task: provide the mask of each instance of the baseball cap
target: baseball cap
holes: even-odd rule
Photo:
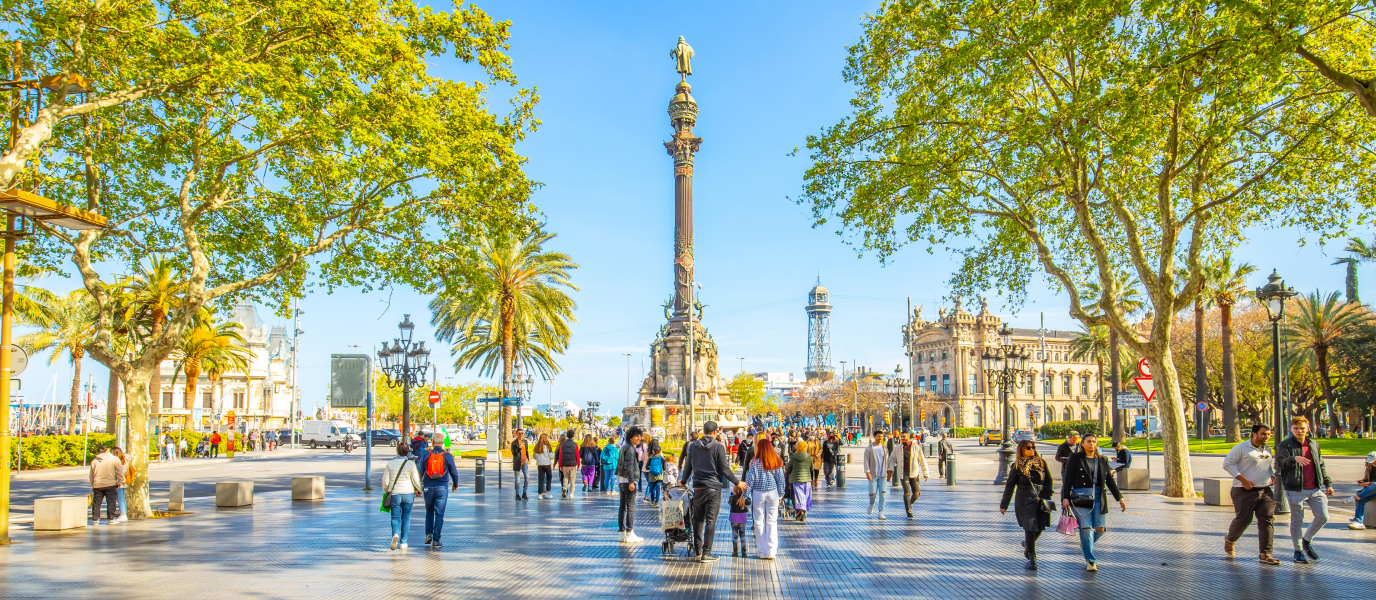
[[[711,433],[715,432],[718,428],[718,424],[714,421],[708,421],[704,423],[703,428],[704,433]]]
[[[1366,463],[1376,463],[1376,451],[1373,451],[1366,456]]]

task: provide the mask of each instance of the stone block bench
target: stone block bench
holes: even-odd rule
[[[34,530],[62,530],[86,526],[90,501],[90,496],[68,496],[36,499],[34,507]]]
[[[291,488],[292,500],[319,500],[324,499],[325,493],[325,478],[322,476],[308,476],[304,477],[292,477]]]
[[[1205,503],[1209,505],[1220,506],[1232,506],[1231,491],[1234,478],[1207,478],[1203,480],[1204,488],[1204,495]]]
[[[216,507],[236,507],[253,505],[253,481],[236,481],[234,482],[216,482]]]
[[[1117,481],[1118,487],[1122,490],[1150,490],[1150,481],[1146,469],[1130,468],[1121,470],[1117,475]]]

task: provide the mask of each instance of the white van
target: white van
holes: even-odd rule
[[[307,420],[302,422],[301,442],[312,448],[325,447],[342,447],[345,439],[350,438],[357,442],[362,439],[347,422],[340,420]]]

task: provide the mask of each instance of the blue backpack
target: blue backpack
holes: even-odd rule
[[[663,471],[663,460],[662,456],[655,456],[650,459],[647,468],[648,473],[655,476],[662,475]]]

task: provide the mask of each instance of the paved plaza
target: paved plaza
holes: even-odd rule
[[[1039,544],[1041,571],[1025,572],[1014,517],[997,513],[998,487],[964,478],[954,487],[928,482],[912,522],[905,520],[898,494],[889,494],[888,521],[871,520],[864,513],[867,496],[859,464],[853,464],[847,489],[818,492],[808,523],[782,522],[779,561],[730,558],[730,532],[723,512],[714,546],[721,562],[701,565],[682,556],[662,559],[655,511],[642,503],[637,510],[638,533],[648,541],[632,547],[616,543],[616,497],[597,494],[577,499],[513,502],[509,485],[499,492],[492,476],[485,495],[474,495],[470,469],[458,493],[451,495],[442,551],[423,547],[423,514],[418,507],[412,522],[412,549],[390,552],[388,515],[377,510],[381,494],[331,486],[324,501],[290,501],[288,491],[260,493],[252,507],[216,509],[211,498],[192,498],[186,516],[63,532],[35,532],[21,525],[14,532],[17,544],[0,550],[5,564],[0,593],[5,598],[242,598],[773,597],[858,598],[895,597],[972,598],[1255,598],[1259,596],[1318,598],[1371,598],[1376,560],[1376,531],[1346,531],[1341,504],[1316,545],[1323,559],[1314,565],[1290,564],[1288,528],[1277,526],[1277,555],[1287,561],[1279,567],[1262,566],[1254,559],[1255,534],[1240,540],[1236,560],[1221,556],[1221,539],[1232,510],[1145,494],[1129,494],[1129,512],[1109,515],[1109,532],[1099,546],[1100,572],[1085,573],[1076,538],[1047,531]]]

